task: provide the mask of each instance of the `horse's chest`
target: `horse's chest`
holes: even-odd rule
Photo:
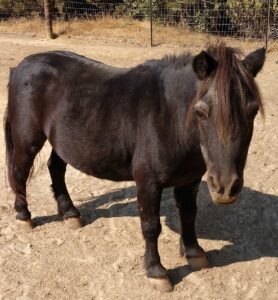
[[[171,174],[167,180],[166,186],[183,186],[200,179],[206,171],[206,167],[204,162],[201,156],[197,155],[189,155],[189,156],[179,162],[174,170],[172,170]]]

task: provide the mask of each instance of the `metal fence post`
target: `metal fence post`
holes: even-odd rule
[[[268,48],[269,35],[270,31],[270,0],[268,0],[267,9],[267,21],[266,30],[266,34],[265,47],[267,51]]]
[[[51,13],[50,4],[49,0],[44,0],[44,10],[46,23],[47,33],[49,38],[52,39],[54,38],[53,30],[52,25],[52,17]]]
[[[153,46],[153,5],[152,0],[150,0],[150,44],[152,48]]]

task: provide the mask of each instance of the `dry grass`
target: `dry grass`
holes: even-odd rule
[[[45,21],[40,18],[36,18],[28,20],[29,19],[21,18],[14,18],[16,19],[12,19],[5,21],[1,21],[0,26],[0,32],[3,33],[20,33],[18,34],[25,33],[33,33],[31,34],[38,33],[45,33]]]
[[[69,22],[62,21],[58,21],[54,23],[54,31],[59,35],[66,35],[84,37],[92,37],[101,40],[116,42],[126,42],[131,44],[146,45],[148,44],[149,36],[149,23],[145,21],[141,22],[126,18],[117,19],[110,17],[106,17],[95,20],[80,20],[76,19]]]
[[[110,17],[105,17],[94,20],[81,20],[75,19],[68,22],[62,20],[53,22],[53,30],[57,37],[71,37],[93,39],[101,40],[105,43],[125,43],[131,45],[150,46],[150,25],[148,21],[138,21],[126,18],[117,19]],[[179,47],[201,47],[209,43],[215,43],[220,37],[211,34],[197,33],[183,27],[166,26],[159,24],[155,24],[154,29],[154,45],[169,45]],[[0,33],[33,34],[40,36],[46,36],[45,21],[40,18],[36,18],[28,20],[23,19],[13,19],[0,23]],[[222,40],[226,40],[228,44],[237,47],[254,49],[255,48],[264,46],[264,41],[252,41],[241,40],[233,38],[221,37]],[[278,51],[278,40],[269,44],[269,51]]]

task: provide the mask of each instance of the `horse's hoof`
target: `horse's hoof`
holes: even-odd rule
[[[168,277],[164,277],[166,278],[149,278],[149,280],[153,288],[159,291],[164,293],[168,293],[172,291],[173,291],[174,287],[172,283]]]
[[[33,229],[33,227],[32,220],[30,219],[26,220],[22,220],[18,219],[16,220],[19,227],[27,231],[29,231]]]
[[[80,218],[67,218],[69,219],[65,219],[64,221],[66,225],[67,228],[72,229],[77,229],[82,227],[82,226]]]
[[[209,268],[210,266],[209,262],[206,256],[204,255],[200,256],[192,257],[187,257],[187,260],[190,268],[194,270],[200,270],[204,268]]]

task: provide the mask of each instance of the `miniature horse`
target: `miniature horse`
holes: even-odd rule
[[[259,110],[263,112],[262,100],[254,78],[264,65],[265,49],[258,49],[241,60],[241,52],[222,43],[208,48],[195,57],[189,53],[179,56],[167,56],[159,60],[152,60],[132,68],[115,68],[70,52],[58,51],[35,54],[24,59],[10,74],[5,130],[8,176],[11,187],[15,194],[16,219],[32,224],[26,197],[26,183],[36,155],[48,139],[53,149],[48,164],[59,214],[66,220],[79,220],[80,214],[73,204],[64,181],[67,163],[84,173],[100,178],[118,181],[135,180],[137,187],[137,196],[142,232],[146,243],[145,268],[153,286],[160,291],[169,292],[174,288],[160,260],[157,243],[161,228],[159,212],[162,190],[167,187],[173,187],[181,222],[181,245],[190,267],[197,268],[209,267],[204,250],[199,245],[195,234],[196,197],[202,176],[207,171],[207,182],[213,201],[220,204],[227,204],[235,201],[243,185],[243,172],[252,135],[254,119]]]

